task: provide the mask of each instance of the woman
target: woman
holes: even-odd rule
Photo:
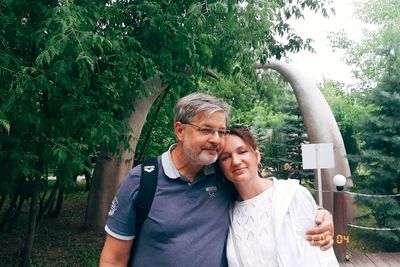
[[[230,215],[231,223],[227,244],[227,256],[230,267],[260,266],[339,266],[336,259],[332,248],[326,251],[321,251],[319,247],[311,246],[305,239],[305,231],[314,225],[314,220],[317,210],[316,204],[310,193],[303,187],[299,185],[298,180],[278,180],[274,178],[262,179],[259,173],[260,153],[257,145],[250,132],[243,129],[232,129],[226,137],[225,146],[220,156],[220,165],[225,175],[235,186],[239,194],[239,199],[235,202]]]

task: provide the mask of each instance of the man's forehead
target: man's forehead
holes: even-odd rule
[[[215,121],[219,116],[221,119],[221,123],[223,123],[226,127],[227,121],[227,119],[225,113],[222,111],[218,111],[212,112],[202,111],[193,117],[192,122],[197,121],[207,124],[208,121]],[[218,116],[215,116],[216,115]]]

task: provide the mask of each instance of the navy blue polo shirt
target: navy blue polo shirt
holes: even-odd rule
[[[207,166],[197,175],[191,184],[186,178],[181,176],[173,164],[170,152],[173,146],[158,158],[159,166],[158,184],[152,206],[147,218],[143,223],[134,258],[131,266],[169,266],[173,267],[188,266],[205,266],[209,267],[218,266],[227,266],[225,250],[225,243],[229,225],[229,216],[230,196],[226,185],[222,177],[217,177],[214,170],[213,165]],[[106,227],[106,232],[117,239],[128,240],[134,239],[135,233],[135,217],[134,200],[137,195],[141,171],[140,166],[137,166],[129,173],[120,187],[111,207]]]

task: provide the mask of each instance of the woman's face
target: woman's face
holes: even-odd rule
[[[258,164],[260,161],[260,154],[258,150],[254,150],[243,141],[239,136],[235,135],[227,135],[225,141],[225,145],[220,155],[219,159],[220,165],[225,175],[228,179],[234,183],[239,183],[254,178],[258,178]]]

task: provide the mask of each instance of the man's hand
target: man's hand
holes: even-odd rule
[[[326,250],[333,246],[334,240],[334,228],[332,215],[327,210],[323,209],[319,209],[316,216],[315,221],[317,226],[311,229],[306,232],[306,240],[310,241],[310,244],[316,246],[320,246],[321,250],[325,251]]]

